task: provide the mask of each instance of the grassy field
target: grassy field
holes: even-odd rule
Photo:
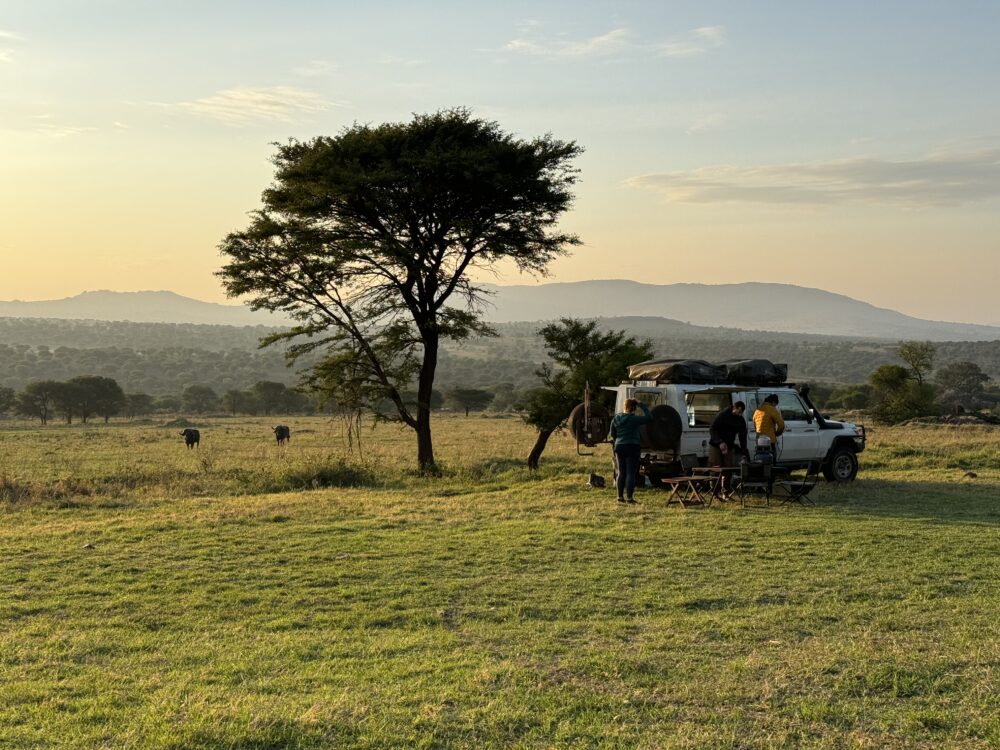
[[[0,748],[395,748],[399,747],[830,748],[1000,748],[1000,429],[940,427],[874,430],[856,484],[817,489],[818,507],[678,509],[664,506],[664,492],[643,491],[639,507],[621,507],[612,493],[585,487],[590,470],[607,474],[608,453],[578,459],[569,438],[554,439],[536,476],[521,468],[532,434],[515,419],[443,417],[434,426],[444,477],[426,480],[413,471],[415,448],[410,434],[385,425],[363,432],[363,455],[349,456],[337,422],[295,418],[291,446],[277,448],[265,420],[211,420],[199,451],[187,451],[176,430],[149,424],[39,428],[8,423],[0,429]]]

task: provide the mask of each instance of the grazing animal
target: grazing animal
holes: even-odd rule
[[[588,485],[593,488],[606,488],[606,481],[604,477],[595,473],[591,473],[589,480]]]
[[[290,441],[290,428],[285,425],[279,425],[273,428],[273,431],[277,441],[278,445],[284,445]]]
[[[198,446],[200,442],[200,434],[199,430],[191,428],[186,428],[179,434],[185,438],[185,443],[188,449]]]

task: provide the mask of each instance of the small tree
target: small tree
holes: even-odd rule
[[[76,408],[81,417],[82,422],[86,423],[89,418],[93,413],[103,417],[105,423],[109,422],[110,417],[120,412],[126,406],[126,396],[117,382],[111,378],[99,376],[81,376],[72,379],[65,384],[70,388],[71,397],[76,399]]]
[[[897,348],[897,356],[907,364],[919,387],[922,388],[926,377],[933,368],[933,364],[936,353],[936,348],[934,344],[928,341],[924,342],[914,341],[900,341]]]
[[[873,417],[879,421],[887,423],[897,423],[929,411],[920,404],[921,389],[918,383],[913,381],[909,371],[901,366],[888,364],[876,369],[869,378],[871,389],[869,407]]]
[[[57,398],[63,384],[56,381],[49,380],[29,383],[22,391],[18,393],[15,408],[18,413],[24,416],[39,418],[42,425],[46,425],[56,409]]]
[[[221,404],[224,409],[235,417],[238,412],[252,413],[253,395],[245,391],[234,389],[226,391],[222,397]]]
[[[201,414],[213,411],[219,408],[219,400],[217,395],[213,389],[207,386],[199,385],[193,385],[186,387],[182,394],[182,400],[183,408],[192,412]]]
[[[251,387],[250,392],[252,396],[256,401],[260,409],[265,415],[269,415],[273,412],[285,412],[289,389],[285,384],[273,381],[258,381]]]
[[[150,414],[153,410],[154,406],[154,400],[153,396],[143,393],[126,394],[126,400],[125,411],[127,419],[132,419],[136,417]]]
[[[471,410],[480,411],[484,409],[489,405],[493,398],[493,393],[480,389],[454,388],[445,393],[445,402],[451,405],[455,408],[464,410],[466,418]]]
[[[13,410],[17,402],[15,389],[6,387],[0,387],[0,416],[5,416]]]
[[[651,358],[653,354],[652,344],[647,341],[641,343],[619,331],[599,332],[597,323],[564,318],[559,323],[548,325],[537,331],[544,341],[548,353],[561,370],[545,364],[537,373],[543,382],[543,386],[528,393],[524,405],[527,411],[525,421],[538,429],[538,435],[527,461],[529,468],[537,470],[541,456],[552,433],[564,426],[574,406],[581,401],[585,386],[589,382],[594,389],[605,383],[617,383],[624,374],[628,365]]]
[[[950,408],[962,407],[967,409],[978,410],[986,405],[986,392],[985,387],[990,378],[977,364],[967,361],[958,361],[942,367],[936,372],[935,381],[940,393],[940,399],[942,403]]]
[[[275,160],[277,174],[249,228],[226,237],[220,248],[229,261],[219,273],[230,296],[247,296],[251,308],[283,311],[299,323],[290,330],[264,339],[264,344],[307,337],[288,349],[291,359],[318,349],[326,354],[307,382],[314,389],[325,390],[345,409],[375,409],[386,398],[393,404],[396,419],[416,431],[418,464],[424,472],[436,472],[431,431],[431,399],[441,343],[493,332],[479,316],[485,292],[469,275],[509,261],[526,273],[544,273],[550,261],[578,242],[575,236],[556,231],[557,220],[570,206],[576,175],[569,163],[582,151],[577,145],[546,136],[525,142],[501,130],[497,123],[476,119],[464,108],[417,116],[411,122],[352,126],[336,136],[280,145]],[[417,406],[406,405],[401,394],[416,383]]]

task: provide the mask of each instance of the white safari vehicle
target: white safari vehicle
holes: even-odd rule
[[[653,379],[634,378],[603,390],[615,393],[615,413],[621,412],[626,399],[633,398],[647,405],[652,412],[653,422],[642,428],[642,465],[646,475],[655,483],[659,477],[674,476],[681,472],[679,459],[681,455],[696,455],[703,466],[707,462],[710,425],[717,415],[739,400],[745,403],[748,432],[747,447],[752,457],[757,444],[752,414],[768,395],[775,394],[786,426],[775,447],[776,465],[792,469],[806,467],[817,460],[827,481],[850,482],[856,477],[859,466],[857,455],[865,449],[865,427],[826,419],[808,398],[808,388],[798,390],[788,383],[753,385],[737,383],[674,383]],[[593,445],[606,439],[607,429],[601,425],[611,418],[603,408],[595,405],[590,421],[593,430],[586,431],[585,411],[582,403],[571,419],[571,426],[579,443]],[[736,380],[766,380],[775,378],[740,377],[730,374],[728,378]],[[649,369],[636,371],[637,365],[630,369],[630,374],[650,374]],[[778,364],[778,372],[783,380],[786,368]]]

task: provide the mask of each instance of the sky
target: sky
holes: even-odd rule
[[[1000,324],[1000,12],[998,2],[627,2],[283,2],[0,0],[0,299],[53,299],[95,289],[167,289],[208,301],[226,300],[214,272],[222,265],[217,246],[226,233],[245,227],[272,177],[274,142],[335,134],[350,124],[408,120],[413,114],[463,106],[525,138],[548,133],[583,146],[575,204],[562,223],[585,243],[553,264],[547,282],[619,277],[652,283],[770,281],[822,288],[927,319]],[[794,315],[794,310],[734,311],[733,326],[753,317]],[[506,268],[500,283],[535,283]]]

